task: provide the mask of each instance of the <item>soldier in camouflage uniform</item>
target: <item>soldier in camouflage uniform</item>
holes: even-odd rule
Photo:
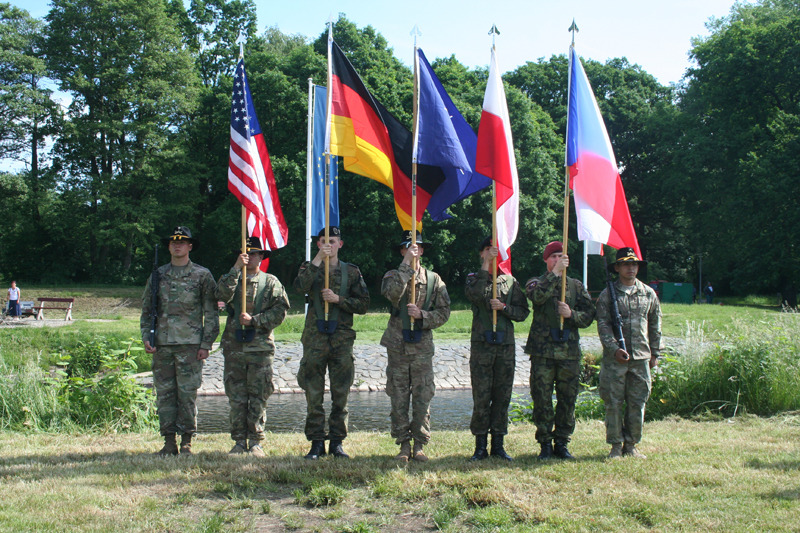
[[[513,321],[524,321],[530,313],[527,300],[516,279],[509,274],[497,275],[497,298],[493,297],[491,269],[499,251],[487,237],[480,245],[479,249],[482,266],[478,272],[467,276],[465,292],[468,299],[472,304],[473,318],[470,351],[470,372],[474,407],[470,427],[476,442],[472,462],[488,458],[487,445],[487,434],[491,431],[491,455],[511,461],[511,457],[505,452],[503,442],[508,428],[508,410],[513,387],[515,371],[515,342]],[[496,332],[501,332],[499,336],[493,334],[493,310],[497,312]]]
[[[265,456],[261,443],[264,437],[267,400],[274,390],[272,365],[275,348],[272,330],[284,321],[289,305],[289,301],[283,286],[277,278],[260,270],[260,265],[264,258],[269,256],[269,251],[263,249],[257,236],[247,239],[247,250],[238,255],[235,265],[219,279],[215,295],[218,300],[225,302],[228,316],[221,343],[224,357],[224,383],[230,406],[231,437],[235,442],[230,454],[240,454],[248,451],[259,458]],[[242,270],[246,266],[246,308],[242,310]]]
[[[654,289],[636,279],[640,264],[647,264],[638,258],[632,248],[622,248],[617,251],[616,261],[609,266],[609,271],[617,272],[620,278],[614,283],[618,308],[621,316],[621,327],[627,350],[621,349],[613,332],[613,308],[608,287],[601,293],[597,305],[597,329],[604,350],[599,379],[599,393],[605,404],[606,441],[613,446],[608,458],[616,458],[623,455],[645,458],[636,448],[641,439],[646,404],[651,390],[651,378],[650,369],[656,365],[661,348],[661,315],[660,304]]]
[[[203,361],[209,356],[209,351],[219,332],[218,309],[214,295],[215,283],[211,273],[205,268],[190,261],[188,253],[199,245],[185,226],[174,228],[172,235],[164,239],[164,244],[168,246],[171,257],[170,263],[159,267],[158,314],[154,347],[149,342],[151,303],[151,277],[144,290],[140,324],[142,337],[146,352],[153,355],[153,376],[161,434],[165,440],[165,445],[157,454],[164,455],[191,454],[191,441],[196,429],[196,394],[202,382]],[[176,433],[182,435],[180,451],[176,444]]]
[[[388,355],[386,392],[391,398],[391,435],[400,446],[399,460],[407,462],[411,457],[424,463],[428,459],[423,449],[430,439],[430,404],[435,392],[433,365],[434,348],[432,330],[446,323],[450,314],[450,299],[445,285],[438,274],[421,266],[419,260],[428,244],[423,241],[421,234],[417,233],[416,243],[412,243],[411,231],[405,231],[399,249],[403,259],[398,269],[387,272],[383,277],[381,292],[392,304],[391,316],[380,343],[387,348]],[[411,318],[418,338],[406,342],[403,329],[408,331],[412,326]],[[416,290],[414,304],[409,303],[409,285],[413,277]],[[418,266],[415,272],[412,266],[414,260]],[[413,455],[410,442],[414,438]],[[411,407],[411,420],[409,420],[409,407]]]
[[[547,274],[531,279],[526,283],[526,293],[533,303],[533,318],[529,335],[524,351],[531,355],[531,394],[534,404],[533,418],[537,427],[536,438],[540,445],[539,459],[548,459],[554,456],[564,459],[573,459],[567,447],[575,427],[575,405],[579,391],[581,370],[580,328],[588,327],[595,318],[595,306],[582,283],[570,277],[566,278],[565,302],[560,302],[562,276],[566,275],[569,259],[563,252],[562,242],[553,241],[544,248],[543,259],[547,266]],[[557,404],[554,413],[552,399],[555,384]],[[561,316],[564,320],[562,330],[560,324]]]
[[[357,266],[338,260],[338,253],[344,242],[338,227],[332,226],[329,230],[329,240],[325,242],[324,229],[319,232],[317,243],[319,251],[311,262],[303,262],[294,283],[295,289],[305,295],[309,304],[302,338],[303,354],[297,376],[298,384],[305,392],[307,403],[307,416],[304,435],[312,442],[311,448],[304,458],[315,459],[325,455],[325,440],[330,439],[329,453],[335,457],[348,458],[342,447],[342,441],[346,438],[348,417],[347,403],[350,389],[354,381],[354,365],[353,346],[356,334],[353,328],[353,314],[365,314],[368,310],[370,299],[367,287]],[[325,412],[323,405],[326,370],[329,374],[331,398],[331,410],[329,420],[329,432],[326,433]],[[328,325],[338,322],[333,333],[325,332],[324,323],[324,302],[329,302]],[[324,257],[329,257],[330,280],[328,289],[324,289]]]

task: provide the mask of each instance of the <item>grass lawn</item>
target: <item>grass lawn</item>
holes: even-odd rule
[[[301,434],[271,434],[265,443],[268,458],[232,457],[225,453],[232,443],[226,435],[200,435],[193,457],[157,458],[148,454],[161,446],[155,434],[71,435],[0,433],[0,531],[329,531],[333,532],[410,531],[580,531],[603,530],[634,531],[796,531],[800,520],[800,413],[770,418],[742,417],[726,420],[671,419],[647,424],[641,449],[649,458],[607,461],[602,422],[579,422],[572,447],[578,461],[536,461],[533,426],[513,425],[506,442],[514,463],[490,459],[476,464],[467,462],[473,443],[469,432],[434,432],[429,463],[400,466],[392,459],[397,450],[388,434],[353,433],[345,444],[353,460],[323,459],[314,463],[301,458],[308,444]]]

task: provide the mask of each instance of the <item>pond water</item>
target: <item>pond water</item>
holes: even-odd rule
[[[351,392],[348,401],[350,431],[373,431],[388,432],[390,428],[390,399],[384,392]],[[434,430],[468,430],[472,411],[472,392],[469,388],[462,390],[437,390],[431,404],[431,425]],[[267,430],[271,432],[303,432],[305,423],[306,403],[304,394],[275,394],[269,398],[267,406]],[[206,433],[225,433],[229,431],[229,404],[226,396],[199,396],[197,401],[198,411],[198,431]],[[516,387],[513,392],[520,397],[519,401],[530,401],[529,390],[525,387]],[[330,396],[326,393],[325,411],[327,416],[330,411]]]

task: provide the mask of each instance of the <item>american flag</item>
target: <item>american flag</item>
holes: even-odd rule
[[[231,111],[230,146],[228,176],[228,187],[246,209],[248,232],[250,236],[259,237],[264,247],[272,250],[286,246],[288,237],[288,229],[282,213],[269,155],[255,111],[245,69],[243,57],[237,64],[234,80]]]

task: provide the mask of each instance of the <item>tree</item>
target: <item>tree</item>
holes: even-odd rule
[[[688,118],[680,146],[688,156],[686,187],[692,191],[688,209],[693,248],[705,253],[704,276],[713,278],[715,288],[741,293],[755,291],[772,292],[797,283],[800,253],[796,245],[799,236],[800,209],[793,199],[800,190],[797,173],[800,166],[800,72],[797,68],[797,59],[800,55],[800,3],[796,0],[763,0],[755,4],[735,4],[729,16],[711,22],[712,35],[694,42],[691,56],[698,65],[689,71],[685,91],[681,97],[681,108]]]
[[[75,192],[74,213],[89,220],[86,236],[91,276],[96,279],[118,279],[129,274],[137,249],[145,244],[170,208],[158,202],[177,194],[182,195],[185,204],[191,205],[193,183],[164,174],[170,162],[179,155],[180,148],[173,140],[195,103],[197,84],[190,56],[182,44],[174,20],[167,15],[163,0],[55,0],[47,18],[49,29],[46,45],[48,64],[58,79],[60,88],[72,96],[65,130],[56,147],[62,169],[63,185]]]

